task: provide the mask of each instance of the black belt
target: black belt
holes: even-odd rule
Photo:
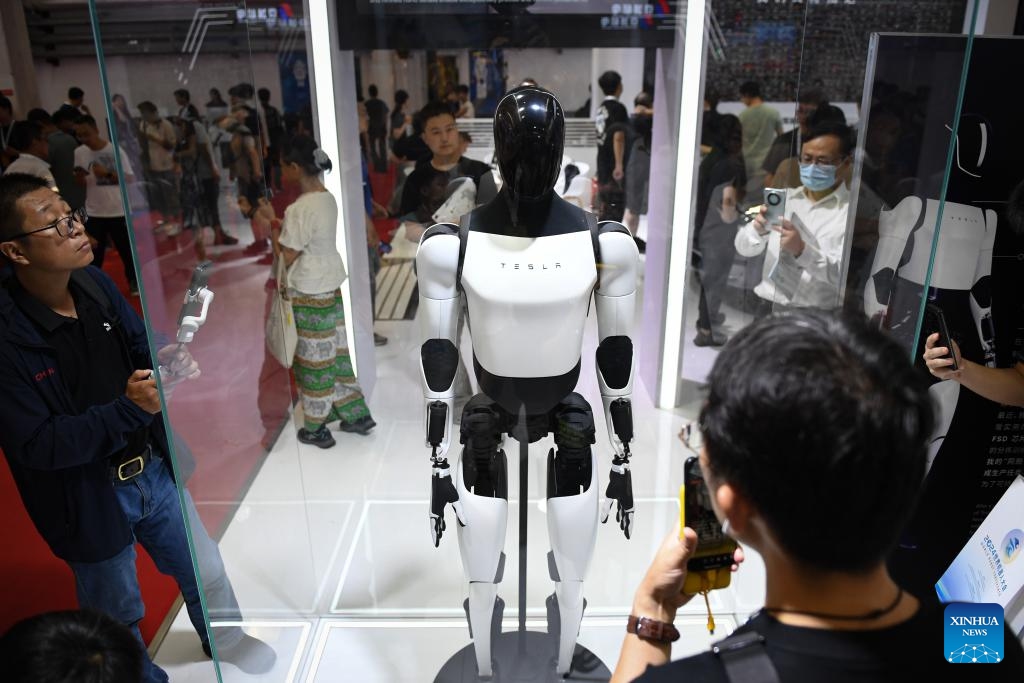
[[[147,445],[144,451],[134,457],[127,459],[116,465],[110,466],[109,470],[111,479],[115,485],[124,483],[129,481],[142,473],[146,467],[154,458],[154,454],[151,445]]]

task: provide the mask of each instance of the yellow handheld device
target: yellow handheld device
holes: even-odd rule
[[[737,545],[735,540],[723,533],[710,503],[710,495],[701,472],[698,459],[690,456],[684,466],[684,483],[679,489],[680,532],[687,525],[697,533],[698,543],[696,551],[687,564],[687,575],[684,582],[683,592],[690,595],[727,587],[730,583],[732,566]]]

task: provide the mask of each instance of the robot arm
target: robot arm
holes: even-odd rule
[[[595,295],[599,335],[599,345],[596,356],[597,373],[609,435],[615,454],[613,458],[602,521],[607,521],[611,508],[617,505],[616,520],[628,539],[632,532],[634,511],[629,460],[631,456],[629,445],[633,438],[631,399],[635,365],[632,337],[635,314],[636,288],[639,264],[639,254],[635,243],[625,227],[618,223],[604,222],[599,225],[599,243],[601,255],[598,286]]]
[[[445,528],[444,509],[448,502],[452,504],[459,522],[465,524],[463,510],[452,479],[451,469],[445,457],[451,442],[455,378],[459,363],[456,335],[461,296],[457,288],[457,279],[460,245],[457,227],[451,224],[435,224],[424,233],[417,251],[416,265],[419,294],[418,316],[421,324],[421,376],[424,395],[426,445],[431,446],[432,476],[430,520],[433,543],[437,546]]]

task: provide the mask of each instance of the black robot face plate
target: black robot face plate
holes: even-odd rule
[[[495,156],[504,181],[513,196],[529,199],[541,198],[551,193],[560,171],[563,157],[565,122],[561,106],[552,94],[539,88],[523,87],[512,91],[501,100],[495,113],[494,124]]]

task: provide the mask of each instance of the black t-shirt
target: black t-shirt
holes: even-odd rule
[[[798,156],[800,151],[798,147],[799,137],[797,128],[778,135],[769,150],[762,165],[762,169],[768,173],[774,174],[777,170],[779,165],[785,160],[792,157]]]
[[[755,630],[765,638],[764,647],[776,670],[780,682],[821,683],[906,683],[954,680],[1019,682],[1024,679],[1024,650],[1007,627],[1004,634],[1005,659],[1001,663],[973,665],[947,663],[944,658],[944,620],[942,607],[936,603],[924,603],[912,618],[891,628],[869,631],[838,631],[789,626],[760,611],[735,633]],[[635,683],[728,682],[723,665],[713,652],[709,651],[657,667],[650,667]]]
[[[597,112],[596,121],[598,149],[597,156],[597,179],[599,183],[605,183],[612,180],[615,163],[613,137],[616,132],[623,131],[628,138],[629,128],[629,115],[624,105],[614,99],[609,98],[602,102]],[[625,157],[626,151],[624,147],[623,169],[625,164]]]
[[[698,175],[697,209],[695,219],[699,231],[704,224],[715,190],[728,184],[738,188],[745,187],[747,180],[744,163],[741,155],[728,156],[719,147],[713,147],[712,151],[707,154],[700,164]]]
[[[365,101],[365,106],[368,119],[368,132],[372,135],[383,135],[387,132],[388,120],[388,113],[389,109],[383,100],[377,98],[373,98]]]
[[[18,306],[32,322],[42,338],[56,353],[58,367],[75,409],[80,414],[86,412],[90,407],[110,403],[125,393],[125,387],[134,367],[119,326],[104,313],[102,307],[72,281],[69,285],[75,304],[78,318],[67,317],[57,313],[30,295],[14,280],[10,293]],[[128,444],[124,450],[111,456],[111,462],[119,462],[122,454],[137,454],[144,448],[149,436],[149,426],[126,435]]]
[[[463,177],[470,177],[479,188],[481,177],[491,169],[482,162],[462,156],[454,167],[446,171],[437,170],[429,161],[420,162],[406,180],[402,190],[400,215],[405,216],[415,213],[417,221],[429,223],[433,214],[443,203],[448,182]]]

